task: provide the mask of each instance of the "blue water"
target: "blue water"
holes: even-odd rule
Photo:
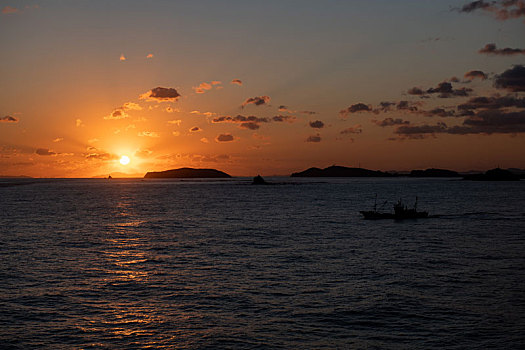
[[[224,348],[289,349],[357,348],[416,349],[517,349],[525,347],[525,182],[468,182],[445,179],[274,179],[275,186],[250,186],[250,179],[211,181],[141,180],[38,180],[31,184],[0,188],[0,347],[7,349],[82,349],[185,348],[216,349]],[[379,201],[389,200],[386,211],[400,196],[410,203],[419,195],[419,208],[440,216],[432,219],[364,221],[357,211],[371,209],[377,192]]]

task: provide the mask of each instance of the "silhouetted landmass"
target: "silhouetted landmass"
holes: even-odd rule
[[[262,176],[258,175],[257,176],[253,178],[253,180],[252,184],[255,185],[267,185],[269,184]]]
[[[0,175],[0,178],[10,179],[13,178],[32,178],[31,176],[19,175]]]
[[[148,172],[143,178],[231,178],[230,175],[221,171],[213,169],[204,169],[182,168],[178,168],[180,169],[175,169],[158,172]]]
[[[461,176],[458,172],[444,169],[440,169],[430,168],[431,169],[421,170],[413,170],[411,171],[409,176],[412,177],[461,177]]]
[[[483,181],[516,181],[520,180],[520,176],[513,173],[511,171],[498,168],[486,171],[484,174],[472,174],[464,176],[464,180]]]
[[[391,174],[386,172],[370,170],[361,168],[352,168],[340,166],[331,166],[324,169],[321,169],[313,167],[301,172],[291,174],[291,177],[390,177],[395,176]]]

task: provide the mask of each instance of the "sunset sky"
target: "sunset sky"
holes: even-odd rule
[[[0,175],[25,175],[37,177],[88,177],[119,172],[138,174],[181,167],[214,168],[239,176],[286,174],[313,166],[324,167],[332,165],[357,166],[377,170],[404,170],[434,167],[463,171],[498,167],[525,167],[525,0],[479,1],[196,1],[45,1],[0,1],[0,45],[2,53],[0,95]],[[129,165],[118,162],[124,154],[130,158]]]

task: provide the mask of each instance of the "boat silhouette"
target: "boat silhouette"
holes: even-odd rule
[[[373,210],[369,211],[359,211],[365,217],[363,218],[368,220],[387,219],[392,219],[399,220],[408,219],[427,218],[429,217],[428,212],[424,211],[417,211],[417,204],[418,198],[416,198],[413,208],[408,208],[406,205],[405,206],[400,198],[394,206],[393,205],[394,213],[388,212],[381,212],[377,210],[377,195]],[[388,202],[384,202],[382,206],[383,206]]]

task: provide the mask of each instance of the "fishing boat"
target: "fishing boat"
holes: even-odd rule
[[[417,211],[417,203],[418,199],[416,196],[416,200],[412,209],[403,204],[401,198],[393,207],[394,213],[385,212],[381,212],[377,210],[377,200],[375,201],[373,211],[359,211],[364,217],[364,219],[372,220],[383,219],[391,219],[400,220],[407,219],[428,218],[428,212],[424,211]],[[383,203],[383,207],[384,206],[387,202]]]

